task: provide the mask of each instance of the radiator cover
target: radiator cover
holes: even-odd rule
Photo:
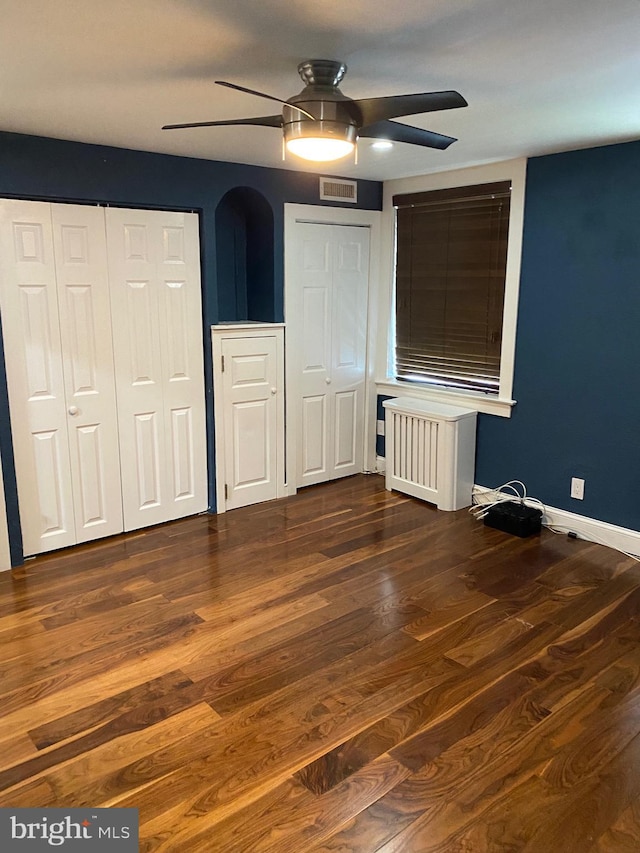
[[[385,415],[385,477],[387,489],[399,491],[436,504],[439,509],[450,511],[470,506],[474,479],[477,412],[445,404],[408,398],[397,398],[384,401]]]

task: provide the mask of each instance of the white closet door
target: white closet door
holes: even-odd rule
[[[24,554],[31,555],[74,544],[76,540],[73,506],[71,468],[67,435],[68,431],[57,298],[50,204],[4,200],[0,206],[0,284],[4,342],[15,462]]]
[[[53,204],[51,208],[60,324],[76,540],[81,542],[121,532],[123,528],[119,451],[113,355],[111,314],[107,273],[104,213],[101,208],[78,205]]]
[[[287,326],[290,332],[292,358],[299,367],[297,386],[298,430],[297,453],[297,486],[310,485],[361,471],[363,462],[363,429],[369,250],[369,230],[365,228],[300,222],[295,225],[294,246],[296,281],[287,287]]]
[[[171,465],[168,480],[168,518],[175,519],[207,510],[208,501],[203,326],[200,268],[199,223],[197,214],[151,212],[160,244],[159,269],[159,321],[163,375],[163,407],[165,423],[166,453]]]
[[[287,323],[294,340],[294,363],[300,363],[299,432],[297,444],[297,485],[301,486],[319,482],[330,478],[332,446],[330,427],[331,419],[331,343],[333,264],[332,226],[302,223],[297,226],[299,257],[299,285],[287,306]]]
[[[198,220],[195,214],[109,208],[106,212],[112,314],[116,317],[113,339],[116,368],[125,530],[130,530],[203,511],[207,505],[206,448],[202,325],[198,236]]]
[[[278,395],[283,389],[278,387],[277,340],[274,336],[228,339],[222,341],[224,368],[222,375],[222,393],[224,401],[224,422],[226,510],[277,498],[277,415]]]

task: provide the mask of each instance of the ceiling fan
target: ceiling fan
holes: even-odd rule
[[[298,156],[315,161],[336,160],[352,152],[359,137],[401,142],[443,150],[457,140],[449,136],[391,121],[395,117],[468,106],[466,101],[456,90],[369,98],[355,100],[343,95],[338,87],[347,70],[344,62],[313,59],[298,64],[298,71],[305,85],[301,92],[286,101],[258,91],[223,81],[214,81],[219,85],[281,103],[283,107],[281,114],[228,120],[165,125],[162,130],[202,127],[240,125],[266,126],[283,129],[285,148]]]

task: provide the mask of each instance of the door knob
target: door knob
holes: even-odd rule
[[[331,384],[331,379],[330,377],[326,377],[325,381],[327,385]]]
[[[68,414],[72,416],[78,415],[79,411],[78,407],[74,406],[70,406],[68,409]]]
[[[272,387],[271,390],[271,394],[274,395],[277,393],[277,389],[274,387]]]

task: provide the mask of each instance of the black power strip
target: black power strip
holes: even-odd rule
[[[505,501],[489,508],[484,518],[484,525],[521,537],[525,537],[540,532],[541,528],[542,511],[515,501]]]

